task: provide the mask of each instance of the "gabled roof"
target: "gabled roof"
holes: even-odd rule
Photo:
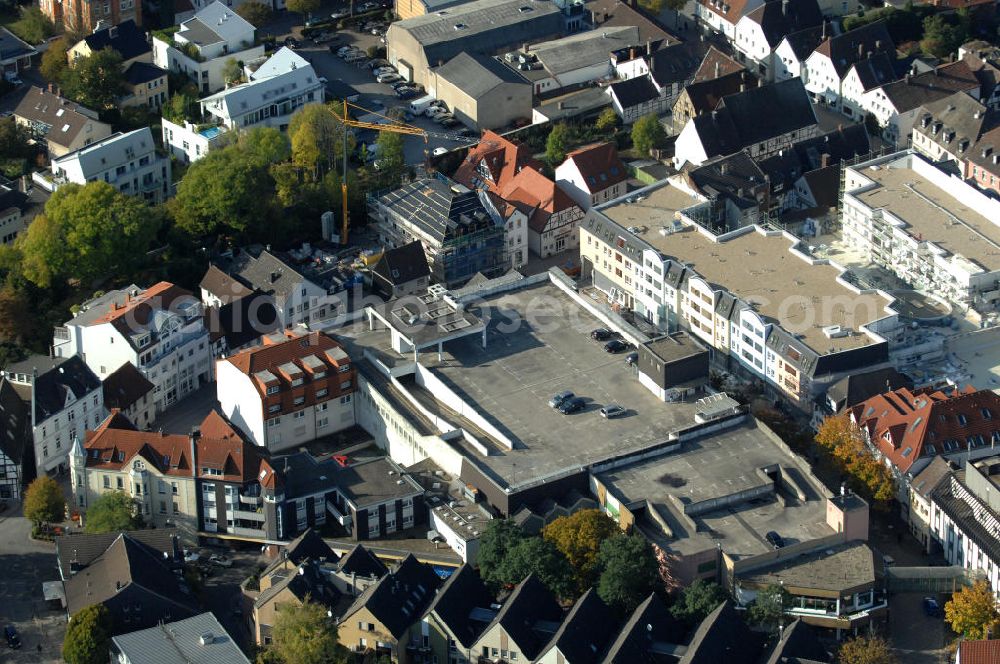
[[[163,560],[162,553],[126,533],[118,535],[104,551],[78,572],[64,581],[64,585],[68,612],[73,615],[82,608],[107,601],[133,585],[139,593],[155,596],[160,606],[169,604],[172,618],[186,617],[195,613],[196,603],[190,590],[179,576],[174,574],[169,564]],[[147,607],[141,618],[147,622],[155,622],[163,616],[151,615],[151,607]]]
[[[165,554],[170,558],[180,555],[178,532],[177,528],[150,529],[93,534],[79,532],[69,535],[55,537],[55,546],[58,563],[64,575],[68,577],[74,568],[88,566],[103,553],[121,534],[142,543],[161,555]]]
[[[680,664],[717,664],[722,661],[728,664],[756,664],[760,644],[760,637],[750,630],[739,614],[733,607],[731,602],[727,600],[705,618],[698,627],[684,655],[680,660]]]
[[[33,443],[29,406],[20,396],[9,381],[5,378],[0,378],[0,452],[18,466],[22,468],[22,463],[28,456],[28,446]]]
[[[525,166],[541,166],[532,156],[530,147],[525,144],[515,143],[487,129],[483,134],[479,142],[473,147],[453,175],[454,181],[472,189],[485,187],[492,191],[502,187]],[[481,164],[488,172],[491,177],[485,178],[477,172]]]
[[[499,612],[491,623],[482,633],[487,633],[499,624],[528,660],[536,658],[547,641],[534,629],[535,624],[540,621],[559,624],[562,617],[561,609],[550,591],[533,574],[529,574],[510,594]]]
[[[745,70],[743,65],[721,51],[713,45],[709,47],[693,76],[692,83],[718,78],[726,75]]]
[[[851,407],[849,411],[852,421],[867,432],[870,440],[900,471],[906,472],[921,456],[969,449],[971,440],[973,448],[1000,442],[1000,396],[989,390],[976,391],[969,385],[963,390],[955,390],[949,393],[927,389],[915,390],[904,388],[878,395]]]
[[[300,68],[312,66],[308,60],[287,46],[283,46],[249,75],[250,81],[256,81],[277,76]]]
[[[196,616],[113,637],[114,649],[131,664],[250,664],[247,658],[212,613],[206,612]]]
[[[230,275],[241,282],[241,284],[262,293],[287,300],[295,298],[298,292],[309,280],[293,266],[272,252],[265,249],[258,253],[243,249],[236,254],[228,265],[223,265]],[[231,288],[233,296],[242,291],[234,285]]]
[[[668,87],[675,83],[682,85],[693,77],[702,63],[707,52],[703,42],[697,41],[674,44],[655,51],[650,55],[645,56],[649,70],[649,76],[659,88]]]
[[[629,26],[638,26],[640,43],[645,43],[649,41],[660,41],[665,44],[673,43],[679,40],[668,32],[659,22],[656,18],[651,16],[640,8],[620,0],[594,0],[586,4],[586,10],[592,12],[592,17],[596,19],[594,27],[597,31],[604,27]]]
[[[126,82],[131,85],[140,85],[167,76],[168,72],[165,70],[148,63],[142,62],[132,62],[123,74]]]
[[[839,78],[843,79],[853,64],[865,58],[869,52],[874,53],[882,52],[893,55],[895,48],[884,20],[880,20],[847,32],[827,38],[823,43],[816,47],[815,52],[827,56],[830,60]]]
[[[698,115],[715,110],[722,98],[728,95],[735,94],[747,88],[747,83],[753,84],[755,80],[744,71],[737,71],[731,73],[693,83],[685,88],[682,95],[687,97],[694,111],[694,115]]]
[[[97,429],[86,432],[86,440],[83,445],[86,455],[86,467],[94,469],[123,470],[138,456],[164,474],[187,477],[193,477],[192,445],[189,436],[181,434],[164,434],[160,432],[144,432],[122,426],[130,422],[115,410]]]
[[[543,648],[542,653],[550,652],[553,648],[557,648],[564,661],[574,664],[593,664],[601,661],[601,656],[618,626],[618,622],[606,605],[597,595],[596,591],[592,586],[576,602],[564,619],[549,643]]]
[[[925,498],[929,498],[931,494],[941,481],[956,470],[948,460],[941,456],[936,456],[927,466],[914,477],[910,484],[912,490],[917,494]]]
[[[886,53],[875,53],[855,63],[852,67],[856,73],[864,91],[868,91],[897,80],[899,76],[896,71],[895,62],[892,56]]]
[[[94,177],[116,165],[125,165],[141,156],[154,153],[155,147],[152,132],[148,126],[125,133],[117,133],[52,160],[53,169],[77,160],[83,177],[88,178]]]
[[[771,0],[750,11],[746,16],[750,20],[760,25],[768,45],[773,51],[787,35],[804,29],[820,26],[823,20],[822,13],[816,0]]]
[[[394,285],[401,285],[423,277],[429,277],[430,269],[421,242],[415,241],[396,248],[386,250],[373,267],[372,272],[378,275],[387,282]]]
[[[627,171],[618,154],[617,147],[613,142],[593,144],[579,148],[567,154],[566,161],[573,163],[583,178],[587,191],[592,194],[602,191],[630,178]]]
[[[68,149],[88,123],[93,123],[97,126],[108,126],[96,121],[97,113],[41,88],[32,86],[17,105],[14,115],[25,120],[50,127],[45,136],[45,140]]]
[[[240,16],[231,8],[216,0],[196,13],[194,17],[182,23],[177,34],[200,46],[237,39],[252,38],[255,30],[254,26]]]
[[[199,285],[204,290],[224,303],[251,295],[254,291],[242,283],[238,278],[231,275],[218,267],[211,262]]]
[[[124,410],[129,408],[154,389],[154,385],[130,362],[125,362],[116,370],[106,377],[102,385],[103,391],[103,400],[106,408]]]
[[[830,386],[827,391],[827,397],[844,407],[853,405],[885,392],[905,387],[913,389],[913,381],[893,367],[888,367],[865,372],[853,373],[843,378]]]
[[[8,61],[27,56],[36,54],[37,50],[32,46],[15,35],[5,27],[0,27],[0,61]]]
[[[968,149],[973,147],[983,135],[1000,126],[1000,112],[990,109],[969,95],[963,92],[957,92],[945,98],[925,104],[915,117],[914,130],[957,155],[961,155],[958,145],[963,139],[969,141]]]
[[[675,658],[666,659],[669,652],[680,652],[674,645],[683,635],[683,630],[669,612],[663,601],[654,592],[632,612],[630,617],[618,631],[615,639],[609,645],[601,660],[602,664],[663,664]]]
[[[728,22],[734,25],[746,14],[746,6],[749,0],[698,0],[699,3]]]
[[[978,80],[966,62],[960,61],[943,65],[931,71],[905,78],[883,86],[882,90],[898,113],[904,113],[925,104],[945,98],[956,92],[970,91],[979,87]]]
[[[134,20],[130,19],[116,25],[95,32],[82,39],[93,52],[106,48],[110,48],[120,54],[124,61],[133,59],[151,51],[151,47],[147,41],[144,32],[137,27]]]
[[[486,627],[489,621],[473,619],[477,610],[491,617],[493,613],[488,613],[493,597],[482,581],[478,572],[468,564],[464,564],[451,575],[441,588],[426,611],[426,615],[435,614],[439,620],[447,626],[451,633],[464,649],[470,649]]]
[[[214,408],[206,417],[201,424],[198,437],[195,443],[196,463],[195,476],[226,482],[250,483],[258,481],[262,466],[270,466],[261,455],[257,446],[243,439],[234,427]]]
[[[1000,639],[992,639],[990,640],[967,640],[959,641],[957,656],[955,661],[964,664],[995,664],[1000,661]]]
[[[512,69],[501,63],[494,57],[473,52],[462,52],[434,70],[439,77],[449,82],[473,99],[479,99],[487,93],[503,84],[530,86],[529,81]]]
[[[4,371],[9,376],[16,374],[24,374],[28,376],[29,384],[11,384],[14,389],[25,403],[30,405],[32,398],[31,374],[37,368],[38,374],[34,381],[35,420],[40,422],[62,412],[70,398],[74,401],[81,399],[100,388],[101,382],[78,354],[67,358],[51,358],[43,356],[32,356],[27,359],[7,366]],[[31,415],[29,406],[28,412],[29,420]]]
[[[352,574],[363,577],[373,577],[380,578],[389,573],[388,568],[369,550],[360,544],[356,544],[352,549],[341,557],[338,568],[341,573]]]
[[[763,664],[804,664],[808,662],[829,662],[829,657],[825,649],[822,645],[815,630],[800,619],[796,619],[781,631],[780,636],[768,658]]]
[[[537,232],[543,232],[552,215],[578,206],[557,184],[532,166],[523,169],[498,192],[503,199],[521,209],[527,215],[529,228]]]
[[[827,29],[825,25],[809,27],[789,34],[785,36],[784,41],[787,41],[793,53],[800,62],[804,62],[808,57],[826,38],[826,31]]]
[[[297,96],[310,89],[317,89],[321,87],[313,67],[309,64],[288,69],[277,73],[271,63],[265,62],[258,71],[270,72],[275,71],[273,75],[258,77],[245,83],[232,86],[200,100],[201,106],[216,115],[232,120],[236,120],[252,110],[268,105],[270,101],[280,95],[288,95],[295,91]],[[280,52],[271,58],[282,56],[279,62],[285,61],[285,55]]]
[[[294,564],[298,564],[307,558],[323,562],[337,563],[341,558],[326,543],[316,529],[311,527],[289,543],[282,552],[282,556]]]
[[[282,592],[287,591],[300,601],[311,600],[331,609],[340,601],[342,594],[321,567],[318,561],[307,559],[300,563],[297,567],[289,569],[285,568],[273,570],[270,575],[272,585],[261,592],[254,601],[254,607],[259,608],[271,603]]]
[[[413,181],[380,197],[379,203],[418,228],[423,233],[438,242],[446,242],[466,233],[492,226],[493,222],[483,206],[476,192],[463,186],[436,178],[421,178]]]
[[[266,395],[265,378],[267,382],[276,381],[290,382],[290,378],[284,372],[294,370],[298,373],[308,372],[313,373],[317,370],[336,371],[339,367],[348,365],[350,360],[340,343],[323,332],[311,332],[300,336],[281,336],[276,339],[265,337],[263,345],[250,348],[230,356],[226,360],[242,373],[253,378],[262,397]],[[270,377],[260,376],[263,372],[271,373]]]
[[[441,580],[429,565],[419,562],[412,554],[408,554],[396,568],[366,589],[347,610],[341,618],[341,622],[347,620],[364,607],[394,638],[399,639],[408,627],[419,621],[426,608],[433,599]]]
[[[648,76],[639,76],[634,78],[610,84],[609,88],[622,108],[626,109],[657,98],[660,94]]]

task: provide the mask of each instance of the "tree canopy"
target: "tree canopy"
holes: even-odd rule
[[[495,519],[489,522],[480,539],[478,561],[481,578],[495,590],[499,589],[504,583],[501,577],[501,568],[508,555],[525,537],[519,527],[512,521],[508,519]]]
[[[946,58],[956,51],[966,39],[967,34],[961,25],[954,24],[940,14],[926,17],[923,21],[923,37],[920,42],[921,50],[936,57]]]
[[[598,565],[600,572],[597,588],[598,594],[604,602],[622,617],[632,611],[656,588],[659,577],[659,566],[651,546],[647,540],[640,535],[620,533],[603,541],[598,555]]]
[[[670,608],[671,614],[676,618],[690,625],[698,624],[722,603],[727,598],[724,590],[718,583],[697,578],[693,583],[682,590],[676,601]]]
[[[85,532],[90,533],[104,533],[136,529],[142,527],[142,517],[137,513],[135,501],[123,491],[112,491],[103,494],[99,497],[88,507],[85,518]]]
[[[256,28],[259,28],[265,24],[271,19],[272,11],[271,6],[257,0],[249,0],[237,6],[236,13],[250,23]]]
[[[840,647],[837,660],[838,664],[899,664],[899,660],[894,653],[889,642],[883,637],[876,635],[861,635],[845,641]]]
[[[609,131],[617,127],[619,120],[617,113],[610,106],[602,111],[595,121],[595,128],[599,131]]]
[[[853,488],[873,500],[878,507],[884,508],[895,496],[895,488],[891,472],[869,450],[860,431],[845,414],[827,417],[820,426],[815,438],[816,442],[831,455],[834,462],[850,479]]]
[[[300,605],[285,603],[277,614],[272,633],[272,642],[268,649],[269,653],[281,664],[337,664],[347,661],[345,649],[338,644],[337,628],[332,619],[328,617],[326,608],[308,598]]]
[[[61,85],[69,68],[67,52],[71,45],[66,35],[50,42],[48,49],[42,55],[39,70],[43,77],[50,83]]]
[[[666,133],[658,118],[655,114],[648,114],[638,119],[633,125],[631,135],[634,147],[638,151],[643,154],[647,154],[654,148],[660,145],[666,139]]]
[[[756,598],[747,613],[751,623],[772,629],[776,629],[779,625],[785,612],[791,606],[791,594],[780,584],[771,584],[757,592]]]
[[[964,636],[968,639],[979,640],[988,638],[988,634],[1000,619],[1000,612],[997,608],[997,602],[988,582],[980,580],[970,587],[964,587],[952,595],[951,600],[944,606],[945,621],[949,623],[953,631]]]
[[[405,166],[404,148],[402,135],[394,132],[380,131],[376,141],[377,151],[377,158],[380,169],[390,179],[395,179],[400,176]]]
[[[23,270],[26,278],[41,287],[47,287],[57,279],[72,277],[85,280],[112,273],[127,274],[140,262],[154,240],[162,221],[160,214],[140,199],[120,193],[108,183],[97,181],[84,185],[68,184],[58,188],[45,205],[44,210],[18,239],[18,247],[23,254]]]
[[[575,598],[576,582],[571,566],[552,543],[538,537],[529,537],[522,540],[510,550],[503,562],[499,571],[500,579],[505,586],[513,586],[524,580],[529,574],[533,574],[558,598],[566,600]]]
[[[62,658],[69,664],[107,664],[113,626],[110,612],[104,604],[95,604],[79,610],[70,620],[62,646]]]
[[[336,160],[343,155],[344,126],[329,107],[319,103],[305,105],[292,116],[288,130],[291,141],[292,160],[297,166],[312,170],[316,180],[320,179],[325,172],[336,166]],[[354,146],[352,135],[348,135],[348,152],[352,151]]]
[[[65,500],[62,490],[54,479],[47,476],[41,476],[32,481],[25,492],[23,506],[24,516],[37,526],[49,523],[62,521],[65,514]]]
[[[7,26],[14,34],[30,44],[39,44],[55,33],[55,27],[41,11],[38,6],[25,6],[20,8],[21,12],[20,18]]]
[[[322,0],[286,0],[286,6],[289,11],[307,15],[319,9]]]
[[[100,111],[111,109],[116,106],[118,98],[125,92],[125,81],[122,66],[122,56],[112,48],[106,47],[89,55],[76,60],[72,68],[68,69],[63,76],[63,85],[68,95],[85,106]]]
[[[616,523],[598,509],[579,510],[569,516],[559,517],[545,527],[542,533],[544,538],[552,543],[565,557],[575,572],[579,589],[583,591],[593,585],[597,577],[598,556],[603,541],[621,532]]]
[[[560,122],[553,126],[550,131],[546,141],[546,159],[550,166],[554,168],[564,161],[571,132],[570,128],[565,122]]]

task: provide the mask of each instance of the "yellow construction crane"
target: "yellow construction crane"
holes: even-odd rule
[[[346,244],[348,239],[348,192],[347,177],[348,167],[347,134],[346,127],[365,129],[371,129],[377,131],[387,131],[400,134],[422,136],[425,143],[425,156],[427,151],[426,146],[429,134],[426,130],[369,110],[343,100],[343,115],[340,119],[345,127],[343,142],[342,204],[342,221],[341,244]],[[348,108],[355,108],[368,114],[374,115],[387,121],[383,123],[377,122],[367,122],[351,119]]]

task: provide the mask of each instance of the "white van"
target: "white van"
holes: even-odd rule
[[[409,109],[414,116],[423,115],[432,102],[435,98],[434,96],[429,94],[410,102]]]

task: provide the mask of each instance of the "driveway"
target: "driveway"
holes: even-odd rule
[[[16,506],[0,515],[0,569],[4,570],[0,578],[0,626],[14,625],[21,635],[23,646],[20,650],[10,652],[3,643],[3,662],[53,664],[63,661],[60,653],[66,627],[66,617],[63,609],[53,610],[43,601],[42,582],[59,580],[54,544],[29,540],[31,523],[20,515],[20,507]]]
[[[901,660],[907,664],[944,664],[949,661],[946,639],[950,636],[950,630],[941,617],[930,617],[924,614],[922,602],[924,593],[896,593],[889,598],[889,627],[892,643]],[[939,604],[942,608],[949,597],[944,595],[936,595]]]
[[[241,592],[240,584],[255,571],[264,567],[269,561],[262,557],[255,546],[242,551],[223,550],[215,547],[205,547],[199,550],[205,558],[214,553],[224,553],[233,563],[232,568],[212,567],[212,575],[204,580],[204,587],[200,595],[201,604],[214,615],[240,647],[246,652],[250,652],[253,644],[248,625],[251,604],[245,601]]]

